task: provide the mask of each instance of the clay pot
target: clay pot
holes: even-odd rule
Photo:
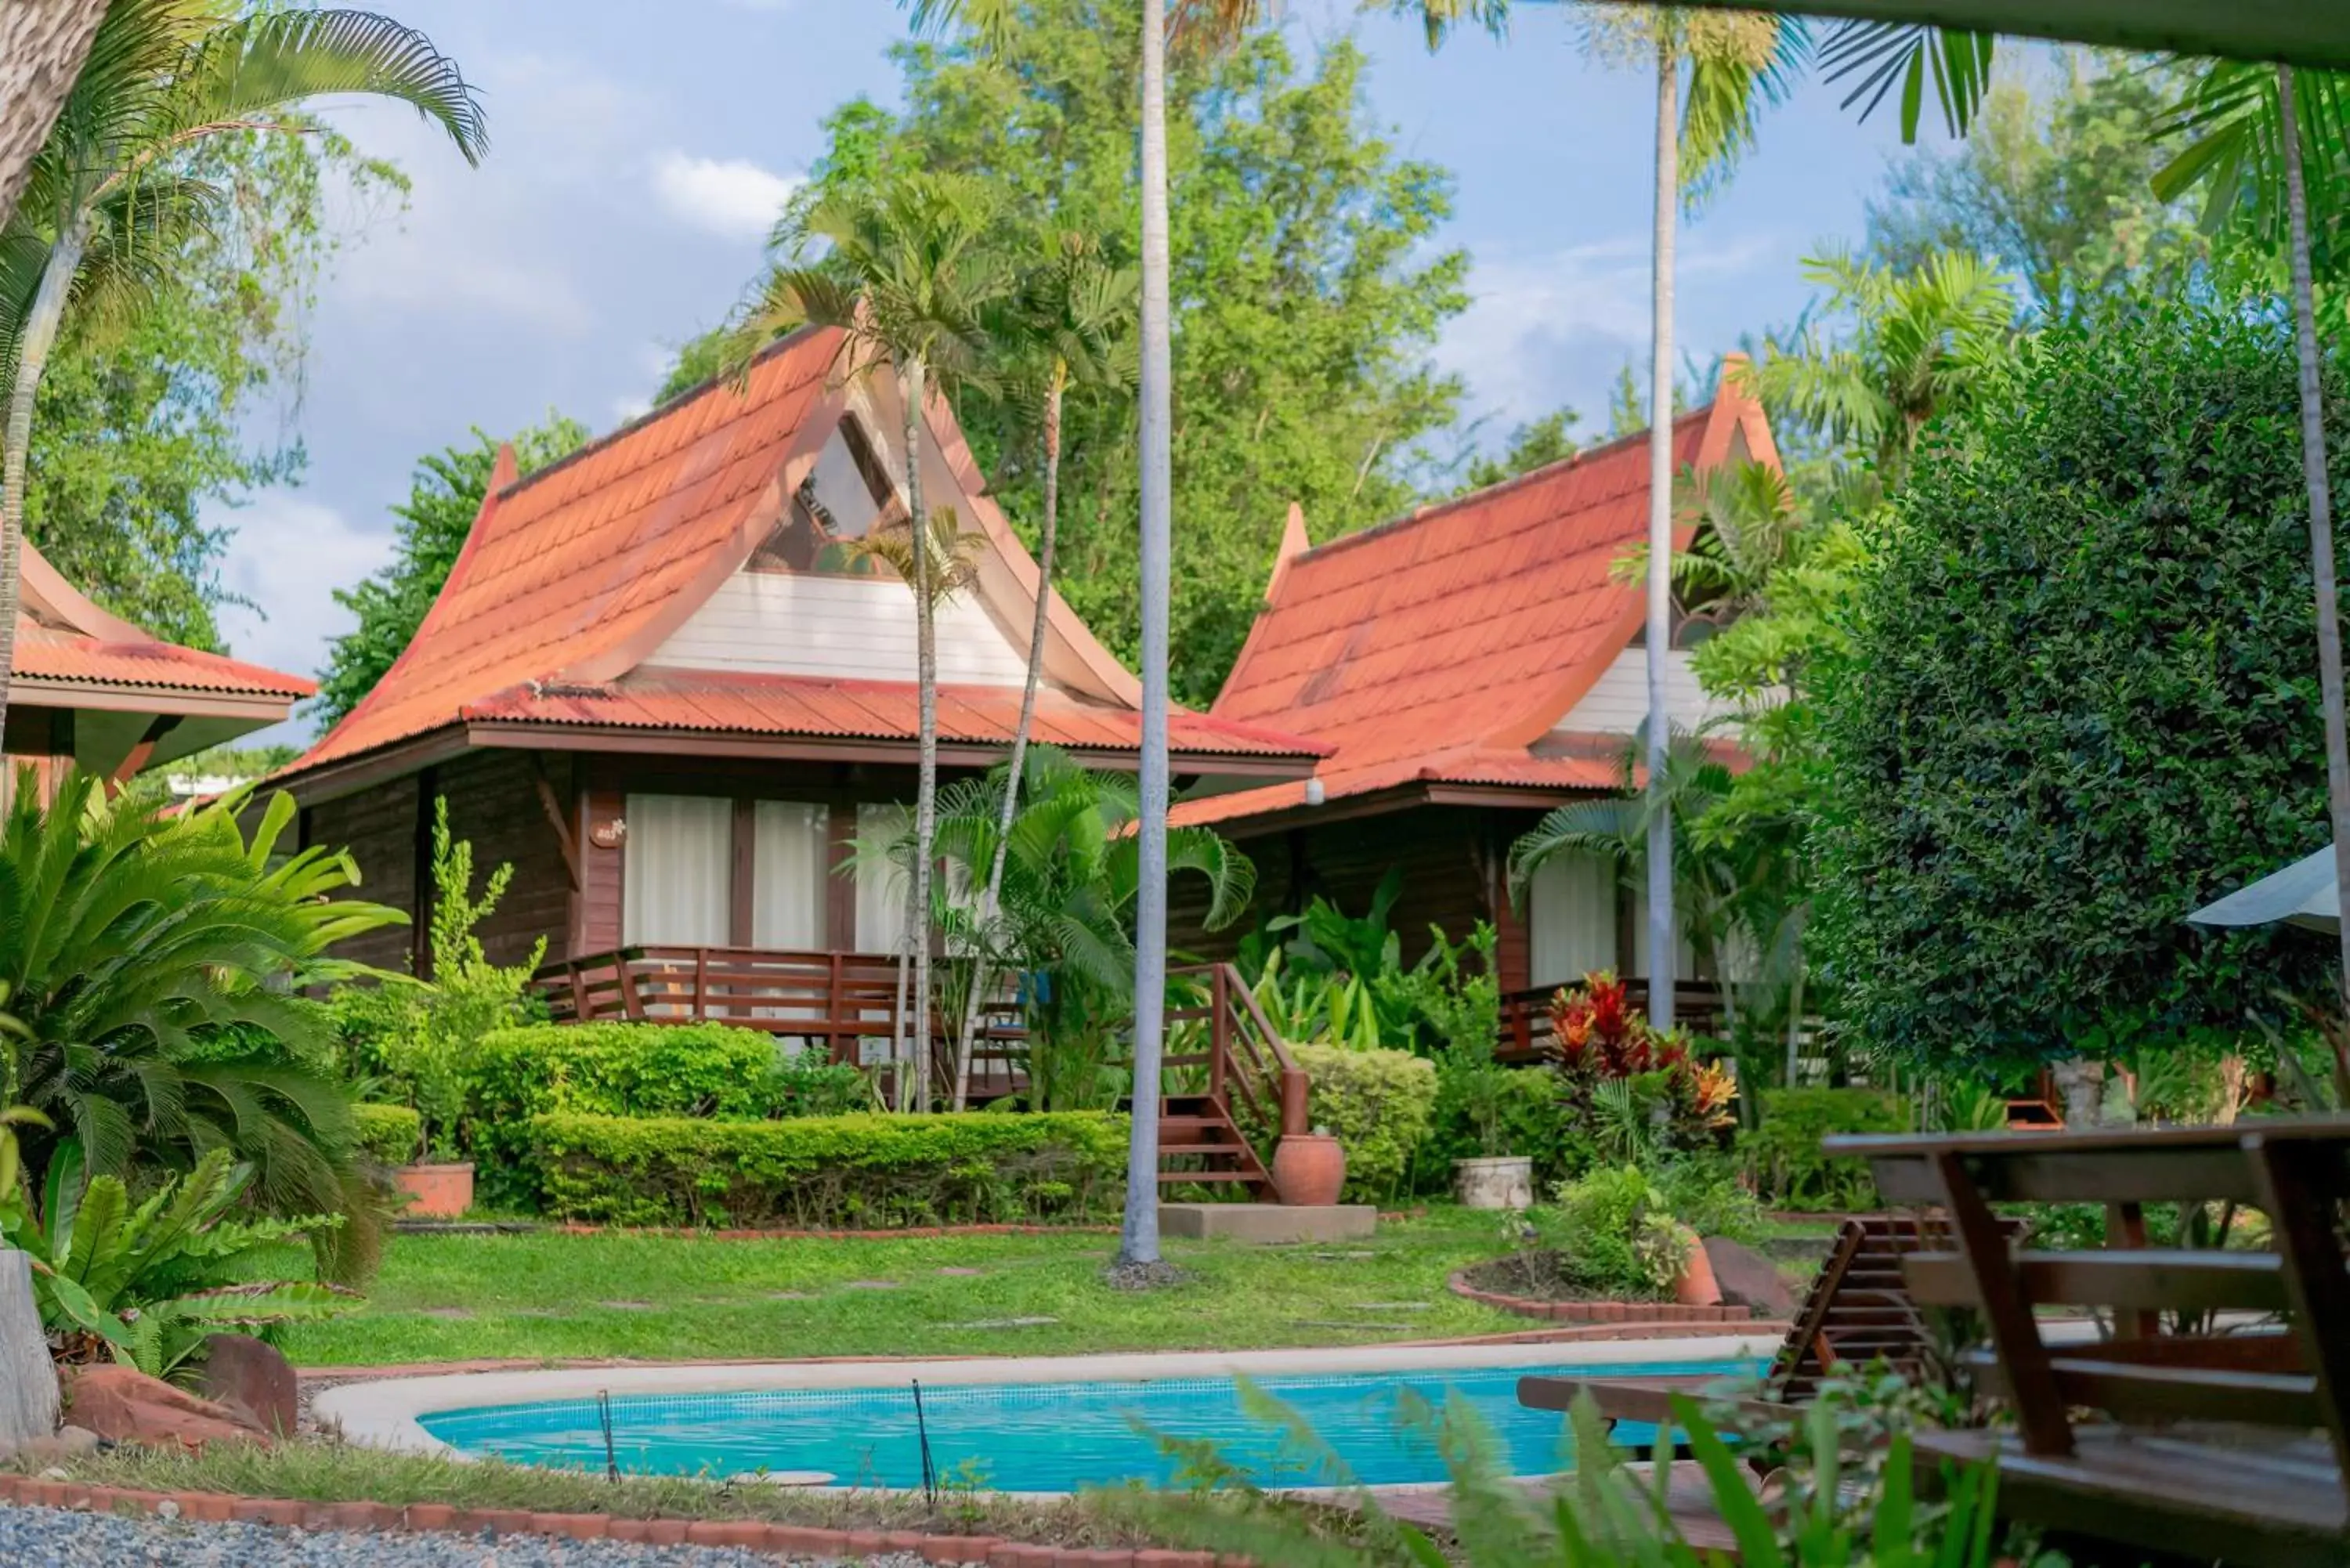
[[[421,1164],[403,1168],[395,1173],[398,1188],[412,1199],[404,1213],[413,1217],[440,1219],[462,1216],[473,1206],[475,1166],[470,1162],[449,1164]]]
[[[1674,1282],[1674,1300],[1679,1304],[1687,1306],[1716,1306],[1721,1304],[1723,1296],[1706,1248],[1692,1232],[1683,1231],[1687,1251],[1681,1272]]]
[[[1276,1146],[1271,1171],[1281,1202],[1286,1206],[1324,1207],[1336,1204],[1343,1188],[1347,1168],[1346,1155],[1337,1138],[1326,1133],[1284,1136]]]
[[[1533,1204],[1532,1160],[1530,1157],[1496,1157],[1454,1160],[1456,1199],[1464,1209],[1524,1210]]]

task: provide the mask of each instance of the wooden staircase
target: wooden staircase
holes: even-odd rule
[[[1278,1137],[1308,1132],[1307,1080],[1231,964],[1192,965],[1171,971],[1167,1017],[1172,1040],[1188,1038],[1188,1049],[1172,1050],[1164,1057],[1159,1098],[1159,1186],[1163,1188],[1197,1184],[1222,1189],[1240,1199],[1269,1203],[1281,1201],[1266,1159]]]

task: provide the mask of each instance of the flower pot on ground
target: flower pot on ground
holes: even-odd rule
[[[411,1217],[440,1219],[460,1217],[473,1206],[475,1167],[472,1162],[410,1165],[395,1172],[398,1188],[411,1199],[404,1212]]]
[[[1501,1156],[1456,1160],[1453,1164],[1456,1199],[1467,1209],[1523,1210],[1531,1207],[1533,1200],[1532,1157]]]
[[[1345,1151],[1338,1139],[1320,1127],[1311,1134],[1288,1136],[1278,1140],[1271,1171],[1281,1203],[1290,1206],[1332,1206],[1338,1201],[1347,1170]]]
[[[2049,1070],[2061,1101],[2067,1127],[2082,1128],[2095,1127],[2102,1120],[2104,1083],[2108,1069],[2106,1062],[2082,1057],[2057,1062]]]
[[[1686,1256],[1674,1282],[1673,1291],[1675,1303],[1687,1306],[1714,1306],[1721,1303],[1723,1296],[1706,1248],[1694,1231],[1684,1226],[1677,1228],[1686,1246]]]

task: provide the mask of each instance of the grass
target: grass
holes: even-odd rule
[[[588,1472],[522,1466],[494,1459],[469,1461],[367,1449],[324,1439],[303,1439],[265,1448],[242,1444],[215,1445],[193,1456],[175,1448],[120,1447],[109,1451],[15,1463],[0,1459],[0,1468],[43,1469],[57,1465],[76,1482],[161,1491],[198,1491],[320,1502],[438,1503],[471,1510],[603,1514],[615,1517],[763,1521],[826,1529],[988,1535],[1035,1544],[1118,1547],[1155,1544],[1118,1508],[1116,1494],[1086,1494],[1065,1499],[1013,1499],[943,1488],[934,1504],[920,1495],[716,1482],[684,1477],[625,1477],[616,1482]]]
[[[1165,1255],[1191,1276],[1181,1287],[1141,1293],[1112,1291],[1101,1278],[1116,1240],[1104,1232],[1068,1232],[869,1240],[794,1239],[731,1241],[633,1233],[398,1236],[360,1311],[290,1331],[283,1347],[298,1366],[381,1365],[494,1357],[696,1359],[1222,1349],[1352,1344],[1503,1333],[1534,1325],[1451,1295],[1446,1274],[1505,1251],[1493,1216],[1440,1208],[1421,1218],[1384,1221],[1371,1240],[1327,1246],[1252,1248],[1226,1242],[1167,1242]]]

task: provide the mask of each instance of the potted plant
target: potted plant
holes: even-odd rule
[[[421,1127],[416,1159],[394,1172],[396,1184],[409,1198],[408,1212],[416,1217],[443,1219],[463,1215],[473,1206],[475,1166],[462,1158],[457,1134],[464,1103],[463,1089],[445,1037],[436,1035],[426,1018],[409,1043],[406,1065]]]
[[[1455,1197],[1465,1209],[1523,1210],[1533,1203],[1532,1157],[1510,1154],[1503,1113],[1509,1088],[1509,1070],[1492,1060],[1489,1053],[1456,1046],[1448,1067],[1481,1152],[1480,1156],[1453,1161]]]

